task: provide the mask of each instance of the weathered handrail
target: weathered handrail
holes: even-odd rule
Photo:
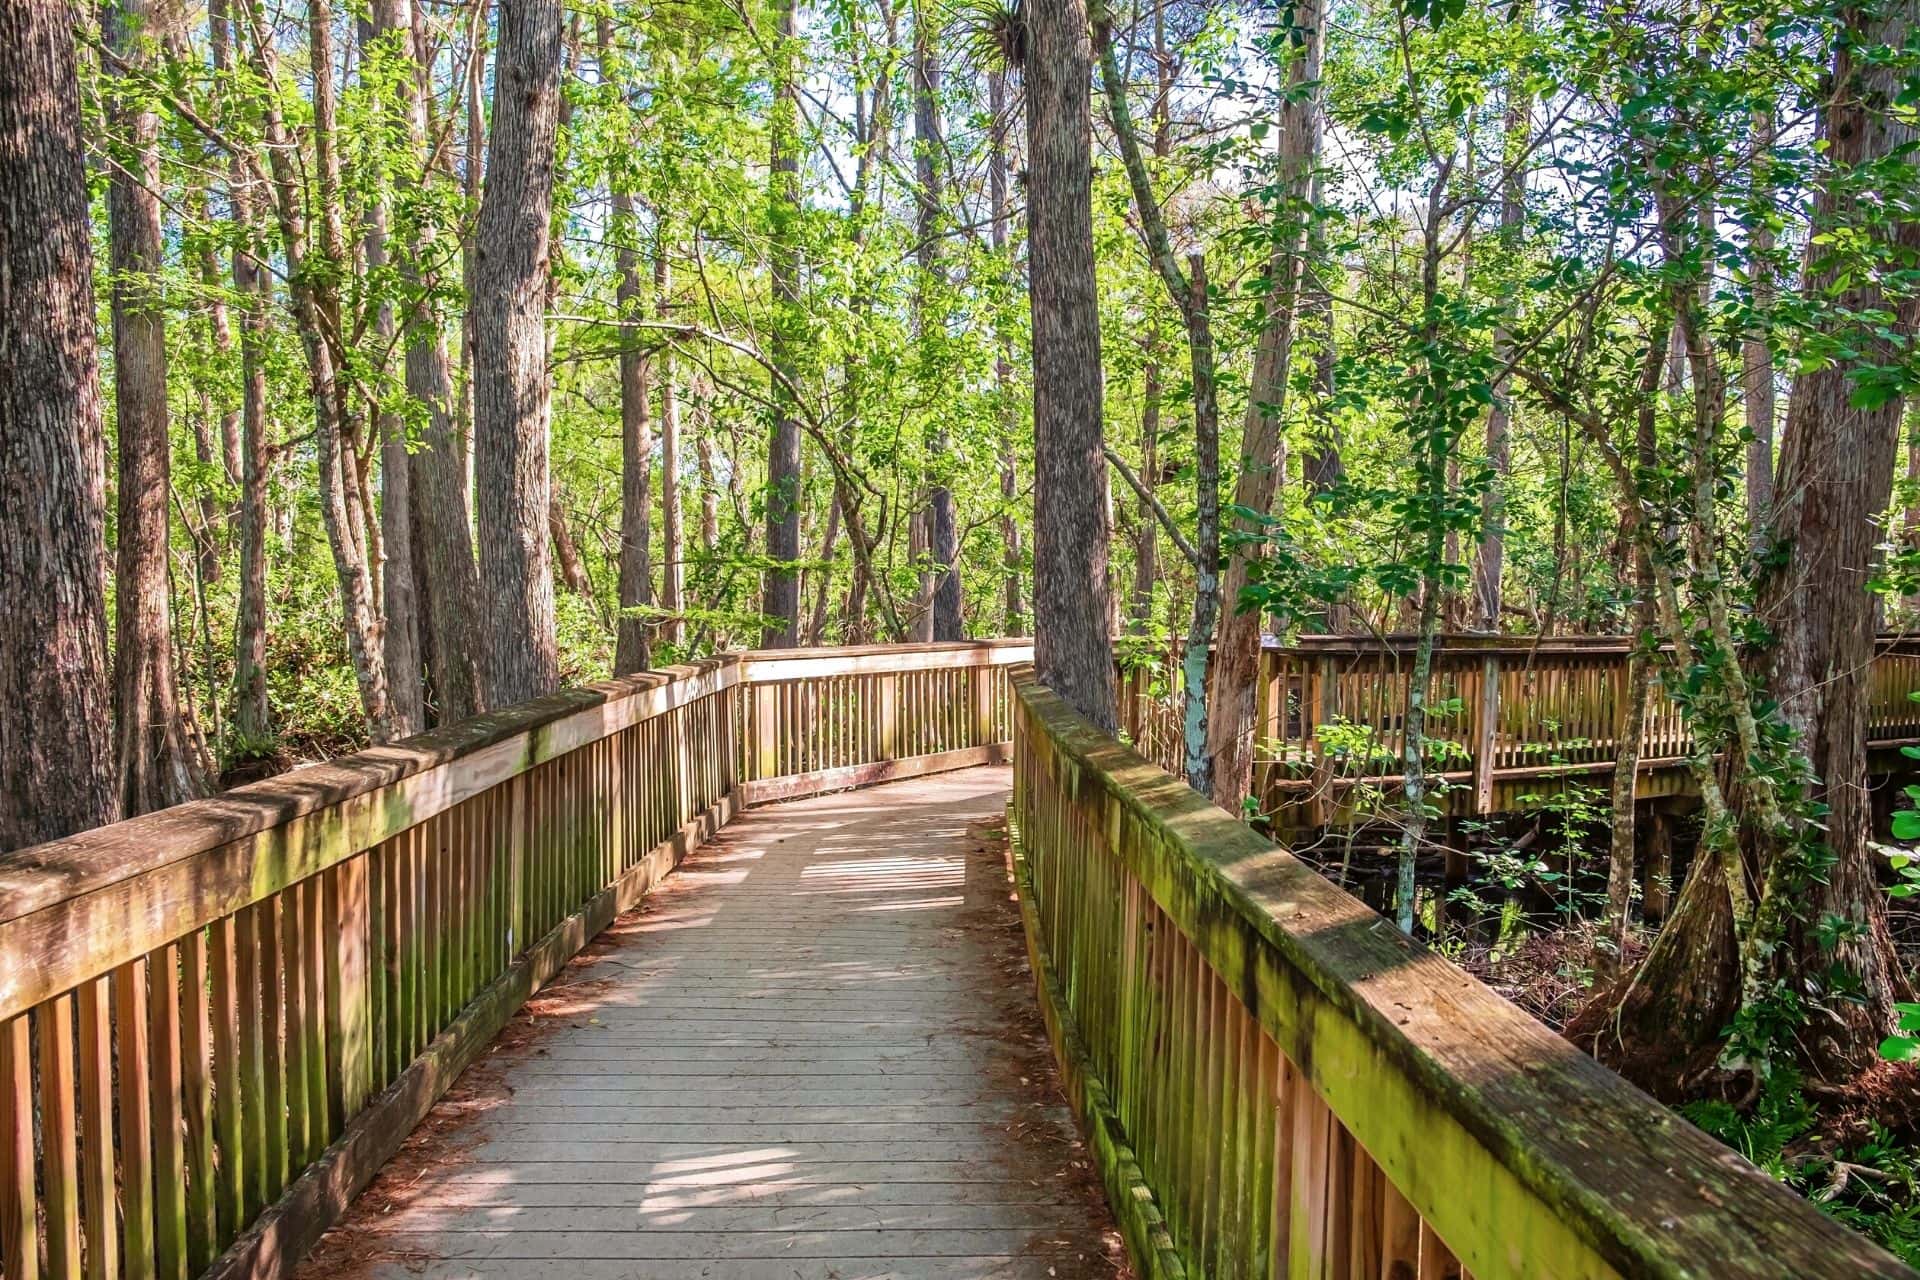
[[[278,1276],[296,1261],[519,1006],[587,942],[746,803],[1006,758],[1009,718],[1006,668],[1031,657],[1030,646],[1009,642],[734,655],[579,689],[203,800],[0,857],[0,1275],[6,1278]]]
[[[1435,651],[1429,693],[1427,769],[1449,785],[1441,800],[1452,812],[1482,814],[1513,809],[1524,794],[1538,791],[1543,780],[1604,774],[1612,769],[1627,710],[1629,640],[1621,636],[1572,636],[1532,640],[1474,635],[1447,635]],[[1415,643],[1414,637],[1304,636],[1286,645],[1271,641],[1263,650],[1257,686],[1255,793],[1280,826],[1321,823],[1354,806],[1354,796],[1391,791],[1400,784],[1404,718]],[[1920,705],[1906,695],[1920,690],[1920,640],[1882,636],[1870,681],[1869,744],[1879,751],[1920,741]],[[1683,716],[1655,678],[1641,737],[1640,789],[1646,795],[1670,794],[1690,786],[1684,760],[1693,747]],[[1143,679],[1126,683],[1122,725],[1143,755],[1173,769],[1180,753],[1178,708],[1151,696]]]
[[[1014,821],[1021,904],[1046,1019],[1131,1251],[1147,1276],[1428,1278],[1908,1276],[1912,1273],[1581,1053],[1338,888],[1086,721],[1024,672],[1016,674]]]

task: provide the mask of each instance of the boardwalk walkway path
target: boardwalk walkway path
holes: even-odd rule
[[[980,833],[1004,806],[1010,771],[982,768],[749,811],[622,919],[517,1018],[491,1054],[459,1083],[303,1269],[302,1276],[624,1279],[833,1280],[1111,1277],[1121,1268],[1110,1220],[1052,1073],[997,846]]]

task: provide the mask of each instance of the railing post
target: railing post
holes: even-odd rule
[[[880,759],[889,761],[898,759],[898,689],[900,677],[898,673],[884,673],[878,681],[880,727]]]
[[[508,785],[510,822],[509,831],[507,905],[507,954],[509,963],[516,959],[528,944],[528,922],[526,884],[526,865],[529,842],[528,835],[531,818],[528,805],[527,773],[514,775]]]
[[[777,687],[770,683],[753,685],[752,748],[752,780],[764,780],[779,776],[779,745],[776,732],[779,725]]]
[[[1483,661],[1479,717],[1473,762],[1474,784],[1474,813],[1481,815],[1493,812],[1493,788],[1496,763],[1498,721],[1500,709],[1500,663],[1498,655],[1489,653]]]
[[[331,876],[325,901],[326,938],[314,942],[327,948],[327,1016],[330,1047],[328,1066],[329,1111],[341,1125],[361,1111],[370,1091],[371,1068],[369,1012],[368,929],[369,924],[368,853],[344,861]]]
[[[1333,788],[1333,761],[1326,747],[1318,741],[1317,732],[1308,734],[1314,740],[1313,773],[1313,787],[1310,795],[1308,821],[1310,825],[1321,826],[1330,822],[1334,811]],[[1333,723],[1338,713],[1338,677],[1334,657],[1328,656],[1321,658],[1315,678],[1314,727]]]
[[[970,668],[973,720],[972,741],[967,745],[977,747],[985,747],[993,741],[993,712],[992,683],[993,667],[983,664]]]

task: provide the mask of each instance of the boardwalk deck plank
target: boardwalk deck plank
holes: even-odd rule
[[[1113,1276],[1119,1264],[1110,1220],[1052,1076],[997,855],[969,827],[1004,805],[1007,770],[980,769],[755,810],[738,820],[534,1001],[485,1062],[465,1077],[304,1268],[310,1280],[347,1271],[376,1280],[508,1280],[536,1276],[825,1280],[1009,1280]]]

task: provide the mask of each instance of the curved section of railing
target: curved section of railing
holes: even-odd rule
[[[1528,1280],[1556,1277],[1912,1277],[1894,1258],[1837,1224],[1437,956],[1407,939],[1377,914],[1084,720],[1024,671],[1016,674],[1014,823],[1021,904],[1046,1019],[1131,1250],[1147,1276]]]
[[[1599,778],[1612,770],[1628,718],[1630,640],[1621,636],[1579,636],[1534,640],[1451,633],[1439,639],[1427,692],[1425,768],[1448,787],[1439,802],[1455,815],[1511,811],[1554,780]],[[1407,700],[1416,647],[1413,636],[1304,636],[1287,645],[1270,642],[1263,648],[1256,685],[1254,793],[1280,826],[1314,825],[1360,815],[1401,786]],[[1868,746],[1879,753],[1920,742],[1920,704],[1909,695],[1920,690],[1920,640],[1884,634],[1868,677]],[[1685,759],[1694,747],[1681,711],[1655,675],[1639,739],[1641,796],[1671,795],[1691,787]],[[1143,672],[1122,676],[1121,726],[1143,756],[1177,772],[1182,751],[1179,698],[1153,695]]]
[[[571,691],[200,801],[0,857],[0,1278],[279,1276],[303,1253],[517,1008],[616,916],[746,804],[1006,758],[1010,716],[1006,669],[1031,657],[1030,645],[1000,642],[735,655]]]

